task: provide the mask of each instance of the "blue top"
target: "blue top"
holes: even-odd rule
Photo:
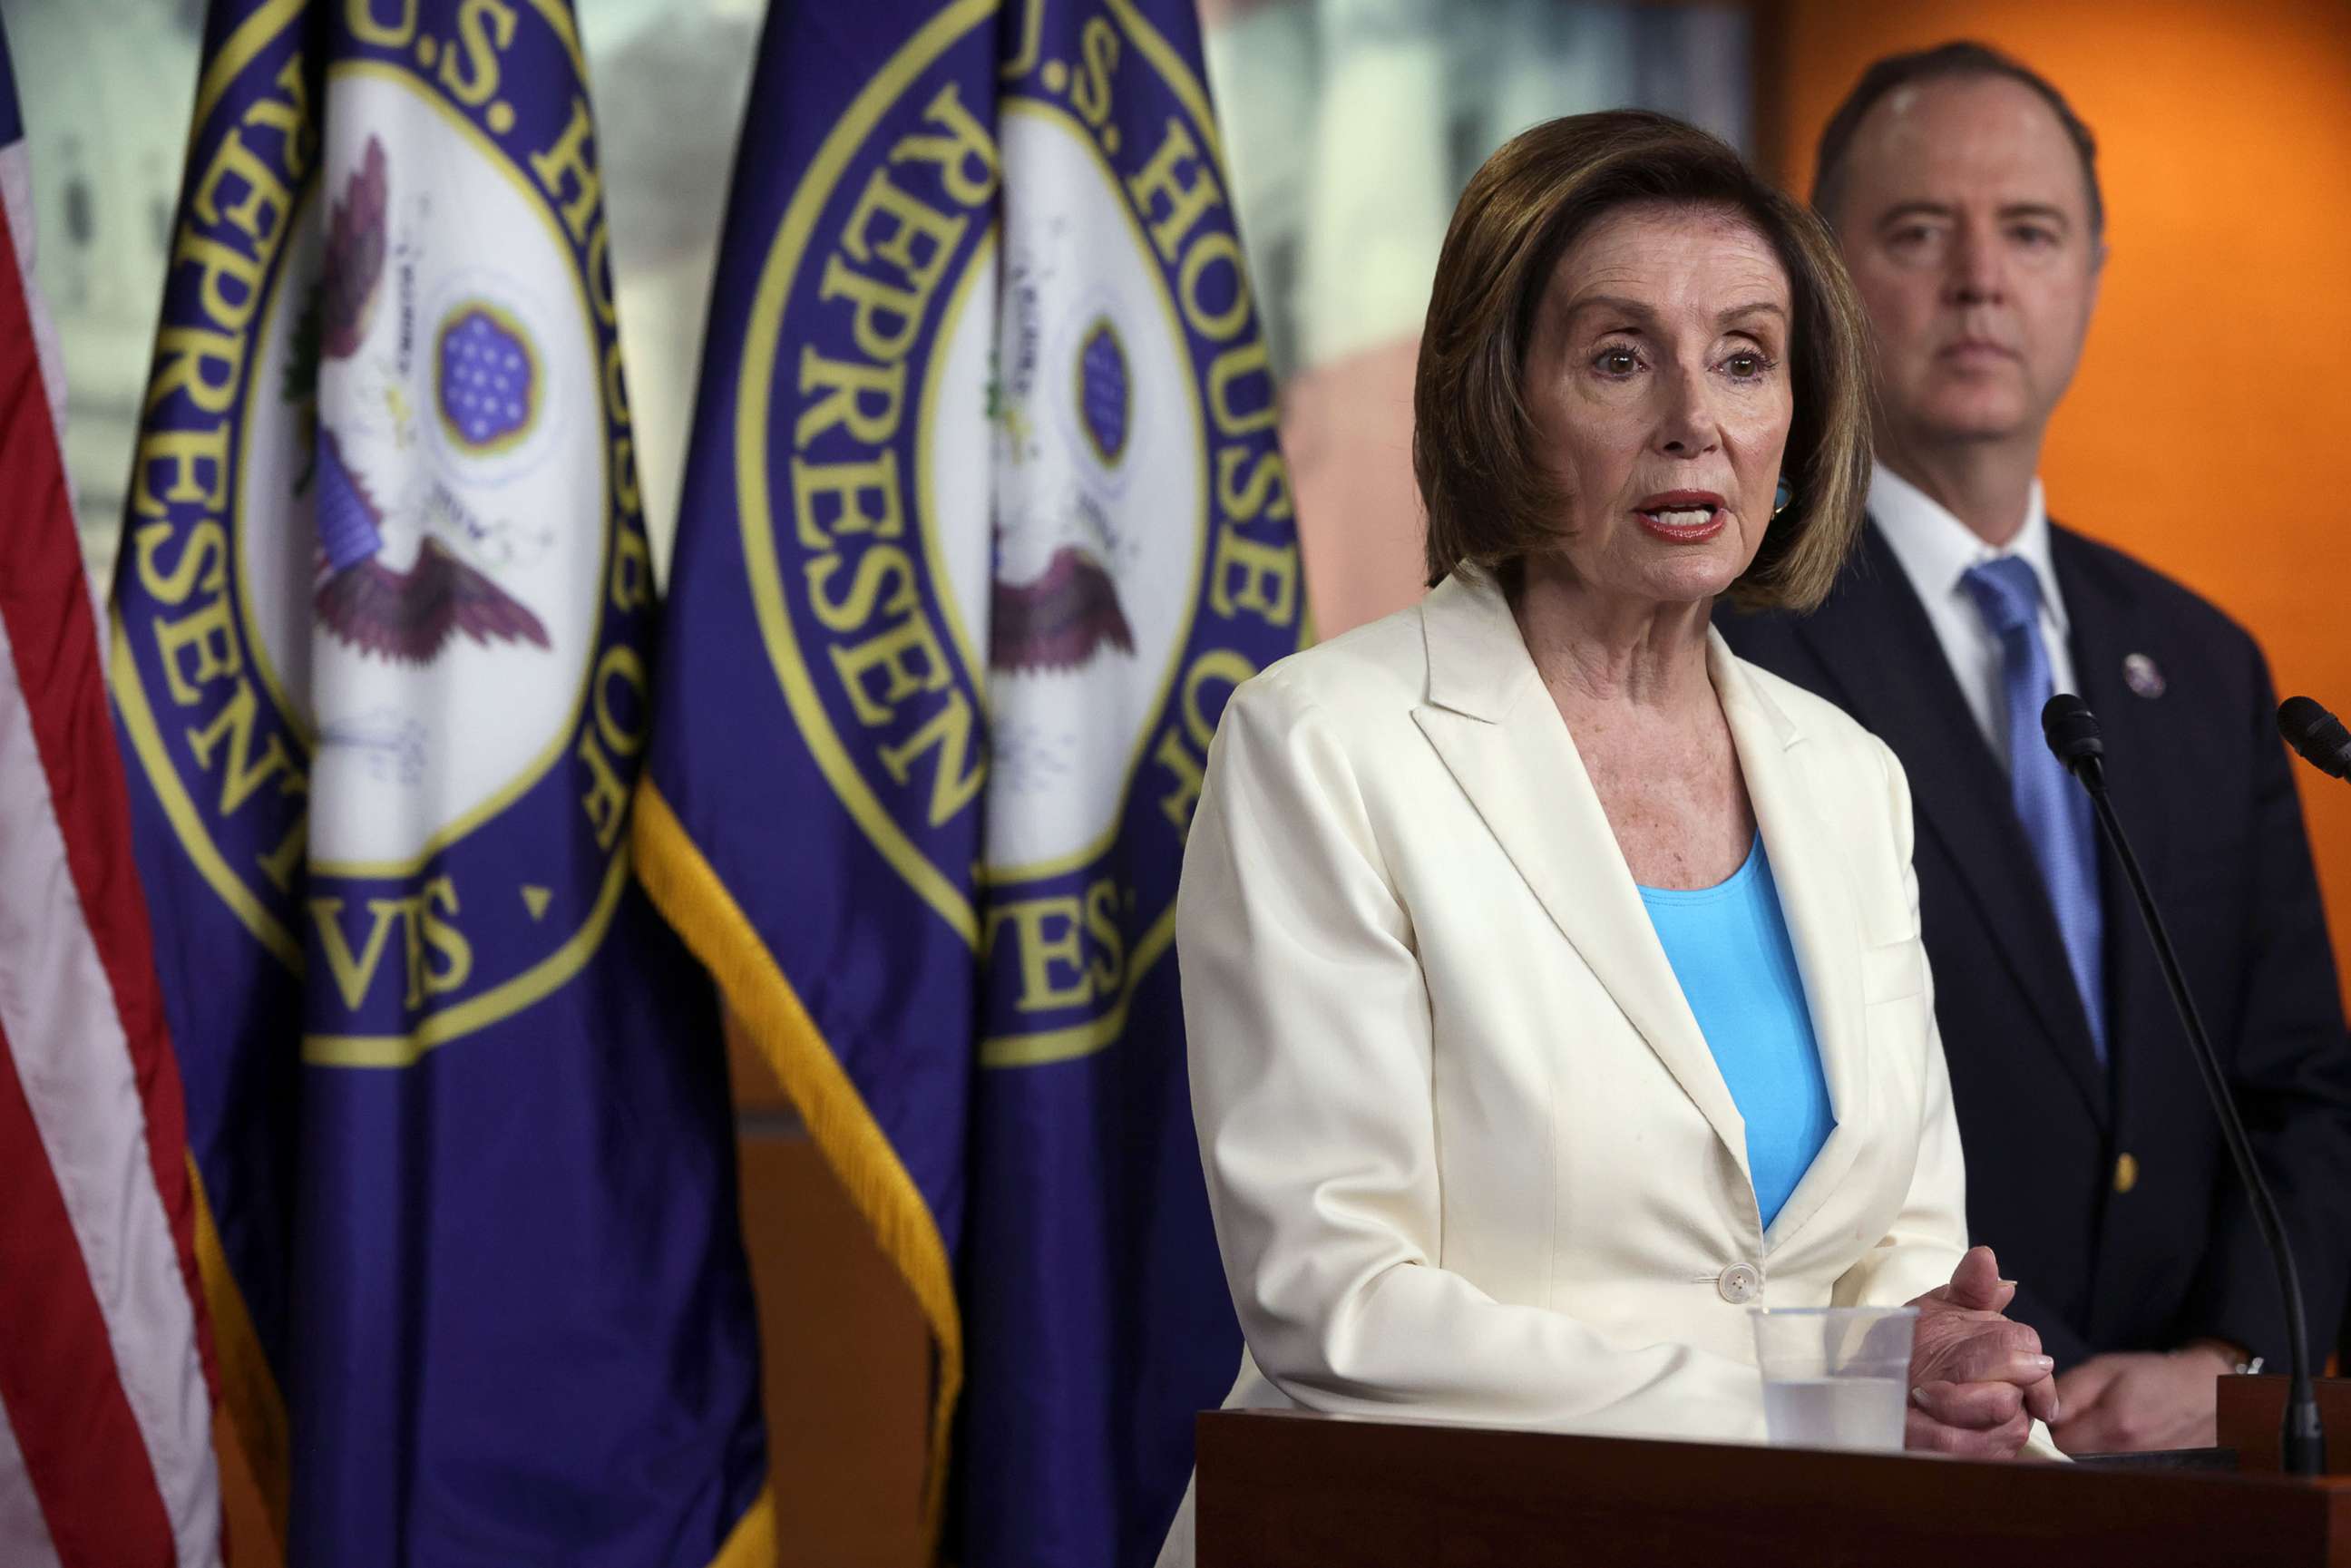
[[[1760,832],[1745,862],[1726,883],[1703,890],[1638,889],[1671,966],[1745,1124],[1750,1167],[1762,1224],[1769,1227],[1826,1139],[1835,1122],[1800,972]]]

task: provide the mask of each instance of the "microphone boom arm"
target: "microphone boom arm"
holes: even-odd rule
[[[2107,791],[2095,722],[2085,706],[2058,716],[2069,722],[2087,721],[2086,744],[2064,744],[2057,721],[2044,715],[2044,726],[2062,763],[2076,777],[2090,798],[2101,831],[2124,870],[2180,1019],[2187,1031],[2198,1070],[2232,1159],[2251,1201],[2255,1218],[2277,1266],[2289,1336],[2290,1387],[2281,1440],[2283,1466],[2288,1474],[2315,1477],[2325,1473],[2325,1441],[2311,1376],[2305,1312],[2298,1273],[2280,1211],[2258,1165],[2213,1049],[2142,870],[2116,814]],[[2061,695],[2049,705],[2053,711],[2064,698]]]

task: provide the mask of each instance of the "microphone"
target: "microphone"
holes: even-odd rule
[[[2323,772],[2338,779],[2351,778],[2351,733],[2333,713],[2307,696],[2297,695],[2287,698],[2279,707],[2277,720],[2282,737],[2299,756]]]
[[[2042,726],[2050,749],[2087,791],[2103,833],[2126,873],[2231,1158],[2251,1200],[2258,1226],[2277,1269],[2287,1322],[2291,1381],[2282,1435],[2283,1469],[2289,1474],[2317,1477],[2325,1471],[2325,1441],[2311,1376],[2305,1309],[2296,1268],[2276,1203],[2257,1165],[2229,1087],[2189,989],[2179,959],[2143,873],[2108,797],[2104,776],[2103,744],[2096,718],[2078,695],[2060,692],[2043,706]],[[2314,702],[2308,706],[2333,723]]]

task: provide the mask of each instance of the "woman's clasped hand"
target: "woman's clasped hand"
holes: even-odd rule
[[[1918,1311],[1911,1364],[1912,1390],[1904,1435],[1907,1448],[1972,1457],[2012,1457],[2024,1448],[2033,1419],[2054,1423],[2060,1415],[2053,1359],[2043,1354],[2036,1331],[2002,1315],[2016,1292],[2016,1281],[2002,1280],[1992,1249],[1980,1245],[1966,1252],[1949,1282],[1912,1301]]]

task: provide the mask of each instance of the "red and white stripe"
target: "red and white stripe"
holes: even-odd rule
[[[180,1081],[162,1014],[145,908],[131,857],[128,800],[108,706],[92,598],[80,559],[59,444],[63,402],[53,339],[32,283],[29,193],[21,142],[0,148],[0,1562],[11,1568],[192,1568],[221,1563],[222,1509],[211,1444],[211,1385],[197,1274]]]

